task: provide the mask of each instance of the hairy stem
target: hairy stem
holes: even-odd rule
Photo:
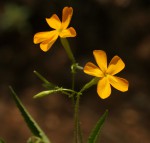
[[[90,82],[86,83],[82,88],[77,94],[76,98],[75,107],[74,115],[75,121],[75,134],[74,132],[75,136],[74,134],[75,140],[74,138],[74,143],[82,143],[83,142],[82,139],[82,135],[79,119],[79,109],[80,95],[82,95],[83,91],[87,90],[89,88],[98,82],[99,78],[93,78]]]

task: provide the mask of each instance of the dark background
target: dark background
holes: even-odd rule
[[[64,95],[55,94],[44,98],[35,100],[33,96],[44,89],[41,85],[41,81],[34,75],[33,70],[37,70],[50,81],[60,86],[70,88],[70,62],[65,52],[58,39],[50,50],[45,53],[40,50],[39,45],[33,45],[33,38],[34,34],[40,31],[47,31],[51,30],[44,19],[55,13],[61,17],[61,13],[64,6],[73,6],[74,12],[70,25],[76,29],[77,33],[77,37],[68,39],[77,61],[83,67],[87,61],[94,61],[92,51],[96,49],[106,50],[109,60],[115,55],[119,55],[126,64],[126,67],[118,76],[128,79],[130,84],[128,92],[123,93],[113,89],[111,96],[105,100],[100,99],[97,94],[95,86],[86,91],[81,100],[80,112],[81,124],[83,131],[85,142],[91,129],[102,114],[108,108],[109,114],[102,131],[101,138],[101,143],[150,143],[150,85],[149,87],[150,73],[150,1],[144,0],[55,0],[6,0],[0,3],[0,137],[4,138],[9,143],[25,143],[31,134],[24,122],[10,95],[11,94],[8,88],[9,84],[13,87],[29,111],[49,137],[53,143],[71,143],[73,139],[73,108],[70,100]],[[76,82],[76,90],[78,90],[87,82],[92,78],[81,71],[77,73]]]

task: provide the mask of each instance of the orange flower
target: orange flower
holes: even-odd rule
[[[41,43],[40,46],[41,49],[45,52],[49,50],[60,35],[61,38],[71,37],[75,37],[76,36],[76,32],[74,28],[72,27],[66,28],[68,27],[71,20],[72,14],[73,14],[73,10],[72,7],[64,7],[62,13],[62,23],[59,18],[56,14],[53,14],[50,18],[46,18],[46,21],[50,27],[54,29],[55,30],[43,32],[39,32],[34,35],[34,43],[36,44]]]
[[[108,66],[107,68],[107,57],[105,52],[101,50],[95,50],[93,51],[94,57],[98,66],[94,65],[93,63],[89,62],[85,65],[84,70],[85,73],[96,77],[98,77],[101,79],[98,82],[97,88],[97,92],[99,96],[103,99],[104,99],[110,96],[111,92],[111,85],[118,90],[124,92],[128,90],[128,86],[129,84],[127,80],[116,76],[113,76],[118,73],[122,70],[124,69],[125,65],[123,61],[122,61],[120,57],[116,56],[114,56]]]

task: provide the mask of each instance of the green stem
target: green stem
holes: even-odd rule
[[[100,79],[97,77],[94,78],[83,86],[81,90],[79,92],[81,93],[89,88],[94,85],[97,84],[97,83]]]
[[[72,88],[70,89],[74,90],[75,88],[75,74],[77,73],[72,72]]]
[[[76,74],[75,69],[77,68],[72,68],[75,64],[76,66],[76,62],[73,54],[70,47],[68,40],[65,38],[60,38],[61,43],[63,46],[68,56],[72,63],[71,67],[72,77],[72,90],[74,90],[75,82],[75,72]],[[72,100],[74,106],[74,97],[72,93]]]
[[[82,136],[80,124],[79,119],[79,108],[80,96],[82,93],[82,92],[86,90],[98,82],[99,78],[96,77],[94,78],[89,82],[82,87],[82,88],[78,93],[76,97],[75,109],[74,114],[75,124],[74,139],[74,143],[82,143],[83,141],[82,140]]]
[[[75,121],[74,125],[75,123],[74,137],[74,143],[82,143],[83,141],[82,140],[82,136],[80,124],[79,119],[79,108],[80,94],[78,93],[77,95],[75,107],[74,116]]]
[[[77,66],[75,59],[71,50],[70,47],[68,40],[65,38],[60,38],[60,40],[68,56],[72,63],[71,67],[72,79],[72,90],[74,90],[75,84],[75,77]],[[80,97],[78,93],[76,94],[77,96],[76,102],[75,104],[74,94],[75,96],[74,92],[71,96],[72,96],[72,102],[75,107],[74,119],[75,121],[74,125],[75,129],[74,134],[75,143],[78,143],[80,139],[78,138],[79,132],[79,128],[80,128],[79,123],[79,119],[78,115],[79,117],[78,113],[79,115],[78,111],[79,105],[79,99],[80,101],[79,97]]]
[[[98,81],[97,78],[95,78],[92,80],[84,86],[83,87],[80,91],[80,92],[77,93],[76,100],[74,98],[75,93],[72,94],[72,99],[74,107],[75,105],[74,114],[75,127],[74,136],[74,142],[77,143],[82,143],[82,135],[80,126],[79,117],[79,106],[80,98],[80,94],[82,94],[82,92],[90,87]],[[74,90],[75,82],[75,77],[76,71],[77,69],[82,70],[84,69],[76,63],[75,59],[71,50],[70,47],[68,40],[65,38],[60,38],[60,40],[68,56],[72,63],[71,67],[72,77],[72,90]]]
[[[73,64],[77,63],[76,62],[73,54],[70,48],[70,46],[68,40],[65,38],[60,38],[60,40],[68,56],[72,63]]]

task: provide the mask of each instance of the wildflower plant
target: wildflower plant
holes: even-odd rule
[[[68,40],[65,38],[72,37],[76,37],[76,30],[72,27],[68,27],[70,23],[73,13],[73,7],[64,7],[62,13],[62,22],[56,14],[53,14],[50,18],[46,18],[46,21],[50,27],[55,30],[35,33],[33,40],[36,45],[40,43],[40,47],[42,51],[47,52],[51,48],[59,37],[61,42],[71,62],[72,85],[71,89],[67,88],[61,87],[52,83],[36,71],[34,71],[35,75],[42,80],[45,90],[38,93],[33,98],[47,98],[45,97],[53,93],[57,93],[57,92],[68,95],[71,99],[74,106],[74,134],[73,143],[83,143],[82,134],[82,130],[80,125],[79,112],[80,98],[84,95],[84,91],[88,89],[93,85],[97,84],[97,93],[101,99],[105,99],[109,97],[111,93],[111,85],[118,90],[124,92],[128,90],[129,83],[126,79],[115,76],[119,72],[124,69],[125,65],[121,58],[115,55],[107,66],[107,56],[104,50],[93,50],[94,57],[98,66],[97,66],[91,62],[87,62],[87,64],[83,67],[79,65],[76,61],[71,49]],[[20,100],[11,86],[10,88],[14,100],[24,119],[33,135],[26,143],[51,143],[50,139],[47,136],[44,132],[32,117]],[[106,110],[97,122],[93,128],[88,138],[87,143],[96,143],[100,134],[103,125],[108,114],[108,110]],[[84,73],[94,77],[89,82],[82,86],[82,87],[79,91],[75,91],[75,74],[80,70],[84,72]]]

